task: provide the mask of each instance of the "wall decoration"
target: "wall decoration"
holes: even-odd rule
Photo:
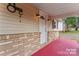
[[[20,18],[23,14],[23,10],[21,8],[17,7],[15,3],[8,3],[7,8],[8,11],[12,13],[16,13],[14,12],[18,11],[18,13],[20,16]]]

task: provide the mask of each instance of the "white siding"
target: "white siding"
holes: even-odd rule
[[[20,17],[19,17],[17,12],[15,13],[11,13],[6,9],[6,5],[8,4],[0,4],[0,34],[9,34],[20,33],[33,32],[38,32],[38,22],[36,21],[35,20],[33,17],[34,14],[32,13],[35,11],[31,10],[30,10],[24,7],[22,7],[23,9],[23,17],[21,18],[22,22],[20,24],[19,20],[20,22]],[[26,6],[27,6],[27,5],[26,4]],[[26,13],[27,12],[29,13]]]

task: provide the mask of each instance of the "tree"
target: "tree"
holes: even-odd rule
[[[67,17],[65,20],[65,22],[67,26],[67,28],[75,28],[77,31],[76,22],[76,17]]]

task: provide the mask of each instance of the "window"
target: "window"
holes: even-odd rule
[[[56,23],[53,19],[52,22],[52,28],[56,28]]]

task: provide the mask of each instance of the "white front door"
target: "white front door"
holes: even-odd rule
[[[45,20],[41,19],[39,19],[39,31],[41,32],[40,39],[40,43],[43,44],[47,42],[47,33],[46,29]]]

